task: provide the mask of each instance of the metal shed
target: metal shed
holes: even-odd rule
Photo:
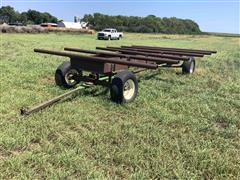
[[[63,21],[58,23],[58,27],[61,27],[75,29],[83,29],[82,25],[78,22],[79,23],[71,22],[67,22]]]

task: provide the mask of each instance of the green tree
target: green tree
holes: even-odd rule
[[[14,10],[15,9],[9,6],[4,6],[0,8],[0,23],[4,23],[2,22],[9,23],[13,23],[20,22],[24,24],[40,24],[46,22],[58,23],[58,19],[50,14],[46,12],[42,13],[34,10],[29,10],[26,12],[24,12],[20,13]]]
[[[27,24],[28,18],[27,14],[28,13],[24,12],[20,14],[20,20],[19,18],[20,22],[22,22],[25,26]]]
[[[94,13],[93,15],[89,14],[84,15],[84,16],[83,20],[90,23],[96,30],[100,30],[105,28],[109,28],[111,27],[116,28],[120,31],[134,32],[153,33],[159,33],[180,34],[192,34],[201,33],[199,26],[195,22],[191,20],[187,20],[179,19],[175,17],[168,18],[164,17],[164,18],[157,17],[153,15],[150,15],[146,17],[128,16],[112,16],[106,15],[99,13]]]
[[[16,21],[18,17],[16,16],[18,16],[14,9],[15,8],[13,8],[9,6],[2,6],[4,7],[0,8],[0,21],[3,22],[8,23],[12,23]]]

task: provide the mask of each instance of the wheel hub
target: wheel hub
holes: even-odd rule
[[[76,84],[77,82],[75,79],[75,77],[79,76],[79,72],[77,70],[73,69],[69,70],[65,75],[65,80],[67,84],[71,86]]]
[[[190,71],[189,69],[190,73],[193,73],[194,69],[194,63],[192,61],[190,65]]]
[[[124,85],[123,91],[123,95],[126,100],[127,100],[131,99],[134,95],[135,89],[135,84],[133,80],[131,79],[130,79],[126,81]]]

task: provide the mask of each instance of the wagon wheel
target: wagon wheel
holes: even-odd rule
[[[55,73],[55,81],[57,85],[66,88],[71,88],[78,84],[80,81],[80,77],[82,76],[82,72],[79,70],[71,67],[71,63],[69,62],[64,62],[58,67]]]
[[[127,103],[131,102],[136,98],[138,91],[138,84],[137,80],[135,76],[132,72],[127,71],[123,71],[119,73],[113,78],[111,85],[110,94],[111,92],[111,97],[112,101],[119,103]]]
[[[195,69],[195,63],[196,65],[195,60],[193,57],[190,57],[188,61],[184,61],[182,65],[182,73],[185,74],[192,74],[193,73]]]

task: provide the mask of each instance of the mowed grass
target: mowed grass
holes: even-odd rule
[[[1,95],[0,118],[0,179],[57,179],[61,178],[78,179],[218,179],[240,179],[240,43],[240,37],[233,37],[169,35],[126,34],[125,38],[119,41],[97,41],[94,35],[64,34],[53,34],[0,34],[1,38],[0,89]],[[81,91],[75,98],[69,98],[64,101],[42,111],[23,118],[19,113],[19,108],[23,106],[30,106],[56,96],[65,92],[54,84],[54,73],[57,66],[67,59],[60,57],[34,53],[32,48],[41,48],[61,50],[65,47],[73,47],[93,49],[97,46],[111,45],[116,46],[132,44],[215,50],[219,52],[215,55],[197,58],[197,69],[193,75],[181,75],[181,69],[161,69],[154,71],[148,71],[138,74],[139,86],[139,94],[134,102],[126,105],[118,105],[110,101],[109,95],[104,87],[95,87]]]

